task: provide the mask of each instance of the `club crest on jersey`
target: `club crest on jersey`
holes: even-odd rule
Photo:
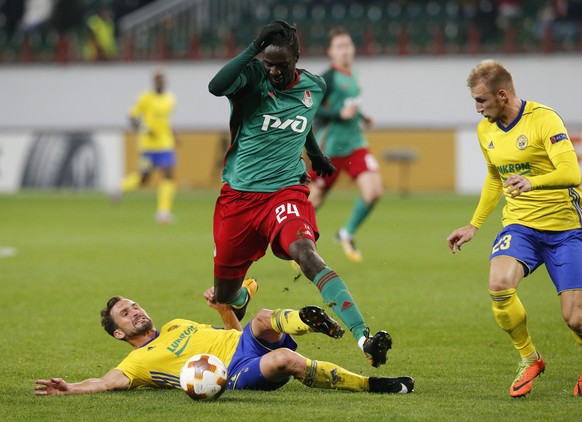
[[[306,90],[302,101],[305,106],[309,108],[310,107],[313,105],[313,100],[311,95],[310,90]]]
[[[520,135],[517,139],[516,141],[516,145],[519,150],[524,150],[528,145],[528,139],[525,135]]]
[[[563,140],[567,140],[568,138],[567,134],[563,133],[560,133],[551,137],[550,138],[551,143],[554,144]]]

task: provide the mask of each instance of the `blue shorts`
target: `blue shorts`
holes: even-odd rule
[[[512,224],[505,227],[495,239],[490,257],[490,259],[499,256],[510,256],[518,260],[524,267],[525,277],[544,263],[558,293],[566,290],[577,289],[582,289],[582,229],[577,229],[555,232],[537,230],[517,224]]]
[[[139,166],[141,171],[143,172],[152,170],[154,168],[161,168],[161,169],[174,167],[176,163],[176,153],[172,150],[165,150],[167,151],[147,152],[143,152],[141,153]]]
[[[291,378],[278,382],[273,382],[265,379],[260,370],[260,359],[266,354],[275,349],[286,348],[296,351],[297,345],[290,335],[284,334],[282,339],[276,343],[266,343],[256,338],[253,334],[249,323],[245,326],[236,350],[228,367],[228,378],[227,390],[262,390],[266,391],[278,389],[288,382]]]

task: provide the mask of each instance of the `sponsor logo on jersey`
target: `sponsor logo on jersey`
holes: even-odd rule
[[[172,342],[172,344],[166,349],[174,354],[179,357],[184,351],[190,339],[190,335],[198,331],[196,327],[190,326],[184,330],[176,340]]]
[[[527,147],[528,143],[528,138],[524,135],[523,134],[519,136],[516,141],[516,145],[519,150],[523,150]]]
[[[529,162],[524,163],[508,164],[497,166],[498,171],[501,175],[518,173],[521,174],[527,174],[531,172],[531,166]]]
[[[297,133],[303,133],[307,126],[307,118],[302,116],[296,116],[296,119],[286,119],[285,121],[281,121],[278,117],[270,115],[263,115],[264,120],[261,129],[262,131],[266,131],[270,128],[274,128],[282,130],[289,128]]]
[[[311,94],[312,93],[308,90],[306,90],[302,101],[305,106],[309,108],[310,107],[313,105],[313,100]]]
[[[551,143],[554,144],[563,140],[568,140],[568,138],[567,134],[563,133],[559,133],[551,137],[550,138]]]
[[[490,141],[490,142],[487,148],[489,149],[493,149],[495,148],[493,142],[494,141]]]

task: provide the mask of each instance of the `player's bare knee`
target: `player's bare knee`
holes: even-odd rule
[[[319,208],[323,203],[323,197],[319,195],[314,195],[309,197],[309,200],[314,208],[315,209]]]
[[[362,197],[365,203],[370,204],[374,204],[381,199],[381,198],[383,194],[383,190],[381,186],[378,186],[378,187],[371,189],[366,192],[363,192],[363,193]]]
[[[503,283],[496,282],[492,282],[490,279],[489,286],[489,290],[495,292],[506,290],[508,290],[507,289]]]
[[[287,348],[280,348],[282,349],[277,349],[271,352],[272,353],[271,360],[272,358],[271,364],[276,368],[277,372],[291,375],[294,374],[296,367],[297,354],[291,350]]]
[[[319,255],[315,249],[306,252],[306,253],[301,256],[299,263],[303,272],[307,278],[312,279],[323,270],[326,266],[325,262]]]
[[[509,277],[504,273],[492,272],[489,277],[489,290],[494,291],[501,291],[510,289],[516,287],[516,284],[513,282],[511,277]]]
[[[270,329],[271,327],[271,316],[273,311],[266,309],[262,309],[252,318],[255,320],[256,324],[262,328],[266,328]]]
[[[305,275],[309,278],[309,273],[315,272],[315,275],[323,269],[327,265],[319,255],[313,242],[307,239],[300,239],[290,244],[289,251],[290,255],[300,266]]]
[[[564,319],[569,328],[577,334],[580,335],[582,334],[582,311],[578,311],[572,313],[568,315],[564,315]]]

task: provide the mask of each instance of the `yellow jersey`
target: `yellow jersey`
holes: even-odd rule
[[[132,118],[141,119],[141,129],[139,139],[139,148],[141,151],[152,152],[174,149],[175,145],[174,135],[171,123],[171,115],[175,106],[176,100],[173,94],[166,92],[161,94],[152,91],[141,94],[136,103],[129,113]]]
[[[166,388],[180,388],[180,382],[179,377],[181,368],[188,359],[197,354],[208,353],[216,356],[228,367],[237,347],[242,332],[234,329],[230,330],[218,329],[208,325],[182,319],[175,319],[165,324],[161,329],[158,336],[141,347],[132,351],[116,368],[124,373],[130,380],[129,389],[143,387]]]
[[[541,104],[523,100],[520,114],[507,128],[497,122],[491,124],[486,118],[480,122],[477,129],[480,145],[489,169],[489,182],[486,181],[481,198],[489,198],[480,203],[471,223],[477,227],[494,207],[502,193],[504,183],[511,174],[518,174],[535,181],[535,176],[548,174],[556,169],[553,163],[559,154],[575,151],[561,117],[552,109]],[[521,194],[513,198],[505,192],[506,204],[503,210],[502,222],[504,226],[511,224],[520,224],[537,230],[560,231],[580,228],[582,212],[581,200],[582,190],[578,187],[537,189]],[[494,201],[494,204],[481,203]]]

